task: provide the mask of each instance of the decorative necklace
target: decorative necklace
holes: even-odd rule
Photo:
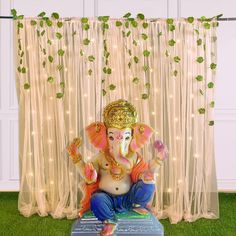
[[[111,155],[106,152],[104,154],[106,159],[109,163],[111,167],[110,170],[110,174],[114,180],[120,180],[125,176],[126,172],[124,168],[118,163],[115,160]]]

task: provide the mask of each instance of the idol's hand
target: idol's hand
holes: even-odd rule
[[[156,140],[154,143],[154,147],[157,152],[156,156],[153,158],[160,161],[158,162],[161,162],[168,158],[169,153],[166,145],[164,145],[164,143],[160,140]]]
[[[148,170],[140,174],[140,178],[143,182],[147,184],[154,183],[155,181],[155,177],[153,172]]]
[[[85,166],[84,171],[84,175],[86,179],[86,181],[88,184],[96,182],[97,178],[97,172],[92,163],[86,163]]]
[[[82,157],[80,153],[79,152],[79,148],[81,145],[81,139],[79,138],[75,138],[71,144],[67,147],[67,151],[73,162],[75,164],[81,161],[82,159]]]

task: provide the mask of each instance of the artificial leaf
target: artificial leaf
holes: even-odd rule
[[[210,107],[213,108],[214,108],[215,104],[215,102],[213,101],[210,102]]]
[[[134,84],[138,84],[139,82],[139,78],[135,77],[132,81]]]
[[[137,56],[133,56],[135,57],[133,58],[135,63],[138,63],[139,62],[139,58]]]
[[[82,17],[81,20],[82,23],[84,24],[88,23],[88,18],[86,17]]]
[[[202,45],[202,39],[198,39],[197,42],[198,47],[199,46]]]
[[[57,32],[56,35],[57,38],[60,39],[62,38],[62,34],[59,32]]]
[[[210,67],[212,70],[216,69],[217,65],[218,64],[212,63],[211,63]]]
[[[166,20],[167,24],[173,24],[174,21],[173,18],[169,18]]]
[[[61,56],[63,56],[65,52],[63,49],[59,49],[58,51],[58,55]]]
[[[34,20],[31,20],[30,23],[32,26],[36,25],[38,23]]]
[[[24,85],[24,89],[26,89],[26,90],[30,88],[30,84],[29,83],[25,83]]]
[[[172,39],[168,41],[169,46],[174,46],[176,42],[174,41],[176,40]]]
[[[110,84],[109,87],[109,89],[113,91],[114,89],[115,91],[116,86],[114,84]]]
[[[59,14],[55,12],[54,11],[51,15],[51,17],[55,19],[59,19]]]
[[[143,53],[144,56],[147,57],[150,55],[150,51],[146,50],[144,50]]]
[[[83,40],[83,44],[86,45],[88,45],[90,42],[91,41],[87,38]]]
[[[57,27],[60,28],[63,26],[63,23],[60,21],[57,22]]]
[[[47,14],[44,12],[40,12],[42,13],[38,14],[38,17],[43,17]]]
[[[64,81],[60,82],[60,87],[63,88],[65,87],[65,83],[63,82]]]
[[[49,55],[48,58],[49,61],[52,62],[53,62],[53,56]]]
[[[148,38],[147,34],[143,33],[141,34],[142,38],[142,39],[146,40]]]
[[[122,22],[120,21],[116,21],[116,25],[117,27],[122,26]]]
[[[175,62],[177,63],[181,60],[179,56],[175,56],[174,59]]]
[[[142,99],[146,99],[150,96],[148,94],[142,94]]]
[[[144,14],[140,13],[138,13],[137,16],[138,19],[142,20],[146,19],[145,18]]]
[[[92,62],[96,59],[95,58],[93,55],[89,55],[91,56],[88,56],[88,60]]]
[[[208,88],[213,88],[214,87],[214,83],[213,82],[209,82],[208,84]]]
[[[209,121],[208,125],[210,126],[214,126],[214,121],[212,120],[210,121]]]
[[[148,26],[148,23],[146,22],[145,21],[142,25],[145,30]]]
[[[201,57],[199,57],[195,60],[199,63],[202,63],[204,60],[204,58],[200,56]]]
[[[62,98],[64,94],[59,92],[59,93],[56,94],[57,99],[58,98]]]
[[[49,76],[47,80],[49,83],[53,83],[54,79],[51,75],[50,78]]]
[[[205,108],[199,108],[198,110],[199,114],[205,114]]]
[[[102,91],[102,95],[105,96],[107,92],[105,92],[107,91],[103,89]]]
[[[189,23],[193,23],[194,19],[194,17],[188,17],[187,20]]]
[[[198,75],[197,77],[196,75],[196,80],[199,81],[203,81],[203,76],[202,75]]]
[[[130,12],[126,13],[123,17],[124,18],[129,18],[131,15],[131,13]]]

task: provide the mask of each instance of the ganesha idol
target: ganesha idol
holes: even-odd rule
[[[137,122],[137,114],[136,110],[132,104],[125,100],[120,99],[109,104],[105,107],[103,114],[104,122],[95,122],[86,127],[86,132],[89,140],[100,152],[89,162],[85,163],[79,151],[81,141],[78,137],[67,148],[69,154],[76,166],[84,182],[82,190],[83,192],[83,197],[80,203],[80,208],[79,215],[82,216],[84,212],[90,209],[99,221],[103,221],[103,228],[100,235],[113,235],[116,229],[117,225],[116,213],[126,212],[131,210],[142,215],[148,214],[148,208],[155,192],[155,173],[157,173],[166,155],[166,148],[161,145],[158,149],[156,157],[152,159],[149,163],[145,161],[144,157],[138,152],[148,141],[153,131],[148,125]],[[157,142],[155,145],[162,144]]]

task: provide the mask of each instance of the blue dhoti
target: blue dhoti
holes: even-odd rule
[[[111,221],[116,221],[115,217],[115,213],[117,212],[122,213],[120,212],[125,212],[129,210],[133,207],[134,204],[138,204],[141,207],[145,208],[147,204],[151,199],[154,192],[155,186],[154,184],[146,184],[141,180],[134,184],[133,184],[129,191],[125,194],[119,195],[114,195],[101,190],[99,190],[92,195],[91,200],[91,209],[95,216],[102,222],[106,220]]]

